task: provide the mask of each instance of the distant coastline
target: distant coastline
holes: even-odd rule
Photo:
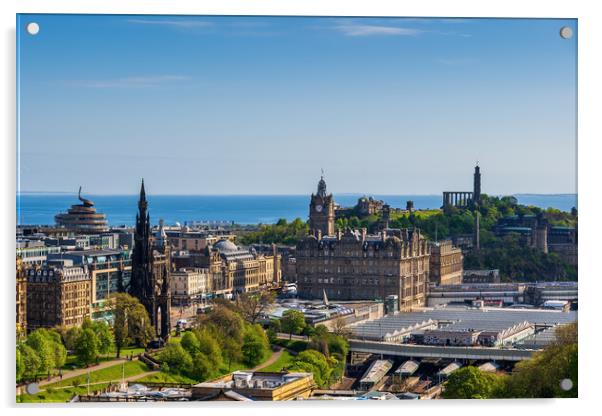
[[[161,217],[168,224],[181,223],[193,221],[227,221],[239,224],[272,224],[283,218],[291,222],[294,218],[308,219],[309,195],[151,195],[147,195],[152,223],[157,223]],[[17,206],[16,220],[18,224],[54,224],[54,216],[60,212],[65,212],[71,205],[79,203],[76,193],[47,193],[41,194],[21,193],[16,200]],[[99,212],[106,214],[110,225],[134,225],[138,195],[101,195],[85,194],[85,198],[90,198]],[[517,194],[515,196],[521,204],[538,206],[545,209],[549,207],[568,212],[577,205],[577,194]],[[393,207],[404,208],[407,201],[412,200],[416,209],[436,209],[442,206],[442,195],[371,195],[376,199],[382,199]],[[336,194],[335,201],[342,206],[354,206],[361,194]]]
[[[293,197],[308,196],[304,194],[219,194],[163,194],[159,193],[154,196],[179,197]],[[512,194],[486,194],[494,197],[511,196],[577,196],[577,193],[516,193]],[[77,195],[77,191],[21,191],[16,194],[20,195]],[[137,194],[97,194],[84,192],[84,194],[92,197],[95,196],[108,197],[115,196],[119,197],[138,196]],[[364,195],[369,196],[373,194],[365,193],[344,193],[336,193],[335,197],[338,196],[350,196],[359,197]],[[406,196],[429,197],[440,197],[440,193],[435,194],[409,194]],[[382,197],[391,197],[404,196],[404,194],[377,194]]]

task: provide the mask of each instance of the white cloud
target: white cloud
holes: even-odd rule
[[[148,87],[155,86],[182,81],[190,79],[190,77],[179,75],[158,75],[156,76],[138,76],[117,78],[113,79],[97,80],[73,80],[66,83],[72,86],[77,86],[93,88],[136,87]]]
[[[371,36],[375,35],[396,36],[416,36],[424,32],[423,30],[408,28],[391,26],[375,25],[353,24],[344,24],[336,26],[336,29],[347,36]]]

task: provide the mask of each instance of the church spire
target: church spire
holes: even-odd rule
[[[144,184],[144,179],[142,178],[141,184],[140,197],[140,201],[146,201],[145,189]]]
[[[146,211],[148,204],[146,198],[146,196],[144,184],[144,179],[142,179],[141,184],[139,200],[138,204],[140,217],[142,218],[146,217]]]

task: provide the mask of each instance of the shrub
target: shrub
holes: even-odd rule
[[[161,351],[158,358],[160,362],[168,365],[170,370],[177,373],[184,373],[187,371],[189,371],[192,366],[192,359],[189,353],[185,350],[184,350],[180,344],[170,343]]]

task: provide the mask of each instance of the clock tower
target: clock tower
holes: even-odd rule
[[[335,217],[334,200],[332,194],[327,194],[326,187],[323,174],[318,184],[317,194],[312,194],[311,197],[309,217],[309,223],[310,233],[319,238],[319,236],[334,235],[334,225]]]

